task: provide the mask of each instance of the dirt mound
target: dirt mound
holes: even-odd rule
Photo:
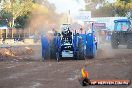
[[[34,51],[32,51],[34,50],[28,47],[12,47],[10,48],[1,48],[0,51],[0,58],[11,57],[15,57],[25,55],[29,55],[33,54]]]

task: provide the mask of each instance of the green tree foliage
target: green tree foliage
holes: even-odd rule
[[[112,9],[108,7],[109,6],[105,4],[107,4],[105,0],[91,0],[91,4],[90,2],[87,6],[86,4],[86,10],[93,12],[92,13],[92,17],[98,17],[103,16],[112,15],[108,13],[111,13],[106,9]],[[107,13],[109,14],[104,14],[104,12]],[[98,7],[98,8],[97,9],[97,7]]]
[[[106,6],[100,7],[100,8],[93,11],[92,13],[92,17],[109,17],[114,16],[113,6],[112,8],[110,3],[109,5],[104,5]]]
[[[99,5],[103,5],[105,2],[105,0],[91,0],[91,2],[87,2],[88,5],[86,5],[86,10],[91,10],[92,11],[96,10],[96,6]],[[88,0],[86,0],[86,1],[87,1]]]
[[[92,17],[104,17],[119,16],[124,16],[131,17],[132,19],[132,0],[116,0],[116,2],[114,3],[109,3],[104,0],[99,1],[101,0],[92,0],[93,3],[97,3],[95,5],[94,4],[92,9],[88,9],[91,7],[90,5],[86,6],[86,10],[91,10],[92,12]],[[101,2],[103,4],[97,9],[96,7],[98,4],[99,6]]]
[[[11,27],[22,28],[24,28],[26,26],[30,26],[30,28],[34,28],[36,30],[38,27],[43,26],[47,28],[48,27],[49,29],[52,24],[56,24],[57,26],[61,23],[60,22],[61,15],[58,14],[54,11],[56,10],[55,5],[50,3],[46,0],[2,0],[3,2],[2,6],[0,7],[2,7],[2,11],[0,17],[5,20],[7,20],[6,22],[8,23],[2,23],[2,24],[6,24]],[[1,25],[1,22],[5,22],[3,21],[0,22]],[[35,25],[34,23],[35,21]],[[27,25],[28,24],[30,25]]]
[[[12,27],[14,26],[14,22],[18,17],[22,16],[27,15],[27,13],[31,11],[33,3],[32,0],[11,0],[7,1],[9,0],[4,0],[3,9],[6,13],[10,13],[11,15],[10,19],[9,26]]]
[[[10,20],[11,14],[6,12],[2,10],[0,13],[0,26],[1,26],[7,25],[8,27],[8,23]]]
[[[126,3],[131,3],[132,0],[117,0],[120,1],[124,1]]]
[[[14,27],[17,28],[24,28],[26,26],[28,18],[30,17],[26,15],[22,15],[22,16],[17,17],[15,21]]]
[[[113,4],[114,10],[116,15],[120,16],[124,16],[132,17],[132,11],[131,13],[132,9],[132,0],[118,0]],[[130,16],[128,16],[128,15],[129,15]]]

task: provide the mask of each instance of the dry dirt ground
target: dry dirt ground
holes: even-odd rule
[[[26,47],[26,51],[24,48],[25,46],[18,46],[17,49],[20,48],[16,53],[10,54],[10,51],[8,51],[8,55],[2,56],[1,55],[0,68],[0,88],[83,88],[79,83],[78,78],[81,74],[81,68],[85,66],[85,69],[88,70],[90,79],[127,79],[132,80],[132,49],[126,49],[126,47],[122,46],[118,47],[120,48],[116,50],[111,49],[111,48],[110,44],[100,44],[98,50],[97,57],[93,59],[79,60],[78,61],[74,60],[62,60],[58,62],[52,60],[48,60],[44,62],[41,61],[41,55],[40,46],[27,46],[32,49],[31,50],[27,48]],[[132,85],[128,86],[88,86],[84,88],[132,88]],[[17,53],[21,51],[21,48],[24,49],[24,53]]]

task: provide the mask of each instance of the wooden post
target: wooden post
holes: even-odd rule
[[[5,30],[6,35],[6,39],[7,37],[8,32],[6,32],[10,29],[5,29],[6,31]]]
[[[2,37],[2,31],[1,30],[3,29],[0,29],[0,40]]]
[[[11,29],[12,37],[13,39],[13,29]]]

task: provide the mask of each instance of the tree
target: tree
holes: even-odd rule
[[[92,13],[92,17],[110,17],[114,16],[114,12],[112,6],[111,8],[111,4],[107,5],[103,5],[105,6],[99,8],[99,9],[94,10]]]
[[[39,32],[45,32],[51,30],[51,29],[53,26],[56,30],[57,28],[59,29],[61,15],[56,13],[55,11],[56,9],[54,4],[50,3],[46,0],[34,0],[35,4],[33,5],[33,9],[31,13],[32,13],[32,14],[29,27],[31,30]],[[35,21],[35,26],[34,24]]]
[[[96,10],[96,6],[100,4],[101,3],[97,1],[99,0],[92,0],[96,3],[95,6],[92,6],[95,8],[91,9],[92,13],[92,17],[101,17],[116,16],[126,16],[132,18],[132,0],[118,0],[114,3],[109,3],[104,0],[102,0],[101,4],[102,3],[102,5],[99,5],[101,6],[97,9]],[[85,8],[87,9],[85,10],[89,10],[90,6],[89,6]]]
[[[92,11],[96,10],[96,6],[102,6],[105,2],[105,0],[91,0],[91,2],[89,2],[91,3],[87,2],[87,0],[85,0],[86,3],[89,3],[89,4],[86,5],[86,10],[88,10]]]
[[[10,19],[11,15],[11,14],[6,12],[2,10],[1,9],[0,16],[0,25],[2,26],[7,25],[8,27],[8,23]]]
[[[12,27],[14,26],[14,23],[17,18],[18,17],[22,16],[27,15],[27,13],[31,11],[33,3],[32,0],[4,0],[3,9],[6,13],[10,13],[11,15],[10,21],[9,22],[9,26]]]
[[[25,29],[23,28],[27,25],[27,21],[29,17],[28,15],[23,15],[18,17],[17,17],[15,21],[14,22],[14,27],[17,28],[22,28]]]
[[[107,4],[109,4],[105,1],[107,0],[91,0],[91,3],[87,4],[86,6],[86,10],[93,12],[92,13],[92,17],[97,17],[110,15],[109,16],[112,14],[108,14],[106,13],[110,13],[109,10],[106,9],[112,9],[110,8],[109,8]],[[103,11],[105,11],[105,15],[104,12]]]
[[[129,17],[132,18],[132,0],[118,0],[115,2],[113,6],[114,7],[115,14],[119,16],[128,16]],[[129,16],[128,15],[129,15]]]

